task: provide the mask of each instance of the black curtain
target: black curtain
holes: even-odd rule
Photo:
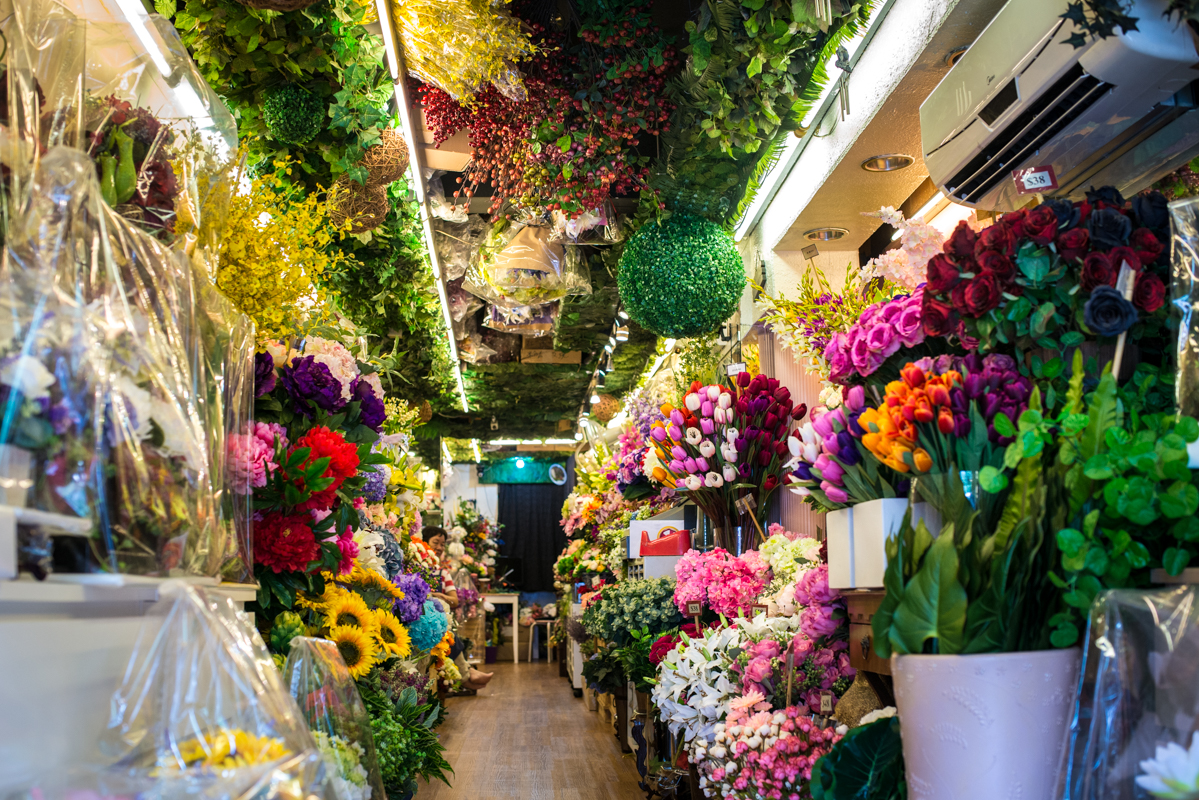
[[[562,506],[569,492],[565,485],[543,484],[499,484],[498,489],[498,521],[503,527],[500,534],[503,540],[500,552],[503,557],[521,559],[521,590],[529,592],[554,590],[553,564],[565,546],[566,538],[560,523]]]

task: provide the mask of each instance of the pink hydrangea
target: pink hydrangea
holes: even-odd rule
[[[699,601],[716,613],[736,617],[739,611],[750,613],[753,603],[771,579],[770,568],[755,551],[750,551],[737,558],[721,548],[704,553],[693,550],[684,555],[676,565],[677,582],[674,598],[679,611],[686,614],[687,603]]]

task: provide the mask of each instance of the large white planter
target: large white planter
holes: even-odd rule
[[[1078,680],[1079,649],[957,656],[913,655],[892,657],[892,670],[898,714],[900,718],[909,799],[914,800],[1056,800],[1057,782]]]
[[[836,589],[865,589],[882,587],[887,562],[885,541],[898,532],[909,506],[909,500],[904,498],[883,498],[860,503],[850,508],[827,512],[826,522],[830,587]],[[912,506],[914,523],[922,518],[935,537],[940,530],[939,514],[926,503],[916,503]]]
[[[826,527],[826,542],[827,546],[829,586],[834,589],[854,588],[854,572],[852,526],[852,507],[827,512],[825,521]]]

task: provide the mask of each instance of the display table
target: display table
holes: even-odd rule
[[[483,599],[495,605],[500,604],[510,605],[512,610],[513,646],[513,663],[519,663],[519,593],[488,593],[482,595]]]

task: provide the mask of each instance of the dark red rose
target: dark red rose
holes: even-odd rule
[[[1076,207],[1079,212],[1079,225],[1086,225],[1093,208],[1089,202],[1084,201],[1076,204]]]
[[[1075,228],[1062,232],[1057,239],[1057,249],[1062,259],[1068,262],[1080,260],[1085,257],[1089,248],[1089,234],[1085,228]]]
[[[1163,252],[1164,246],[1148,228],[1139,228],[1134,230],[1130,237],[1130,246],[1137,252],[1140,257],[1142,265],[1153,264]]]
[[[973,258],[978,236],[963,219],[956,227],[944,247],[945,252],[950,253],[960,259]]]
[[[1083,291],[1091,292],[1100,285],[1115,286],[1118,274],[1118,270],[1114,268],[1108,255],[1100,252],[1092,252],[1085,257],[1080,280],[1080,287]]]
[[[1134,271],[1140,271],[1142,263],[1136,250],[1127,246],[1120,246],[1111,249],[1108,254],[1110,261],[1118,274],[1120,267],[1123,262],[1127,262],[1130,268]]]
[[[958,267],[950,257],[942,253],[933,257],[927,264],[927,289],[932,292],[942,294],[948,291],[960,281],[960,271]]]
[[[925,292],[923,296],[922,309],[922,325],[925,335],[931,337],[942,337],[947,336],[955,330],[957,325],[957,317],[950,305],[940,301],[930,292]]]
[[[965,296],[967,281],[960,281],[951,291],[950,296],[950,300],[953,307],[958,314],[964,314],[967,312]]]
[[[984,251],[977,260],[978,271],[988,271],[994,275],[1001,285],[1007,285],[1015,276],[1015,266],[1007,256],[993,251]]]
[[[1137,307],[1147,313],[1152,313],[1159,309],[1164,303],[1166,288],[1161,279],[1155,274],[1145,271],[1138,276],[1134,289],[1132,300]]]
[[[1002,215],[999,220],[999,224],[1005,225],[1010,229],[1017,240],[1023,238],[1026,234],[1025,227],[1026,229],[1027,212],[1023,210],[1019,210]]]
[[[1000,287],[1000,279],[991,272],[983,271],[966,285],[964,297],[967,312],[970,316],[979,317],[998,306],[1002,298],[1002,291]]]
[[[998,223],[984,229],[980,234],[975,247],[975,257],[987,250],[999,252],[1011,256],[1015,251],[1018,238],[1010,227]]]
[[[1024,225],[1024,234],[1038,245],[1044,245],[1055,240],[1058,222],[1057,217],[1053,210],[1047,206],[1041,205],[1031,211],[1026,215]]]

